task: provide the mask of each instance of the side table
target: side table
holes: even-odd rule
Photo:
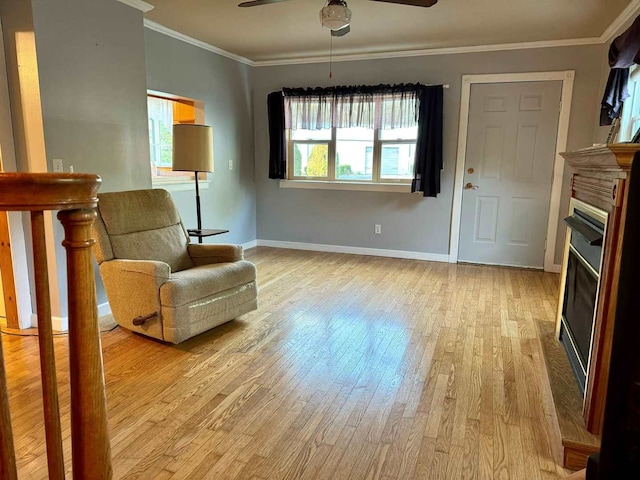
[[[227,233],[229,232],[229,230],[221,229],[200,229],[202,230],[194,229],[189,229],[187,230],[189,237],[198,237],[198,243],[202,243],[202,238]]]

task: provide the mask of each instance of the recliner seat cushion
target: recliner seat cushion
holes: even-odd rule
[[[162,306],[177,307],[197,301],[226,290],[255,281],[256,277],[256,267],[250,262],[242,260],[230,263],[221,263],[194,267],[182,272],[172,273],[171,278],[160,287],[160,298]]]

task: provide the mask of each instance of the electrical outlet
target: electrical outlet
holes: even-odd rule
[[[53,171],[57,173],[61,173],[64,172],[63,160],[61,159],[53,159]]]
[[[375,224],[374,227],[374,233],[377,234],[381,234],[381,225],[379,224]]]
[[[229,170],[233,170],[233,160],[229,160]]]

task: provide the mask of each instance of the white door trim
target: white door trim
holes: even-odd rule
[[[574,79],[575,75],[574,69],[565,71],[495,74],[463,75],[462,82],[459,130],[454,189],[449,252],[449,263],[457,263],[458,257],[465,161],[466,157],[468,125],[469,119],[471,84],[478,84],[544,81],[562,81],[562,92],[555,155],[546,240],[547,246],[544,259],[544,271],[558,271],[559,266],[555,264],[556,238],[557,234],[564,165],[564,160],[560,153],[566,151]]]
[[[28,223],[23,224],[23,212],[9,212],[8,217],[14,275],[19,326],[22,330],[31,327],[32,303],[27,255],[25,234],[29,229]],[[0,161],[5,172],[13,172],[18,171],[16,163],[14,137],[9,95],[5,53],[2,26],[0,22]]]

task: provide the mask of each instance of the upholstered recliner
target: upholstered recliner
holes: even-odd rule
[[[114,318],[119,325],[133,331],[167,342],[178,343],[257,308],[256,271],[254,264],[244,260],[242,247],[234,245],[191,244],[178,212],[168,192],[160,189],[99,194],[98,219],[94,223],[95,254]]]

